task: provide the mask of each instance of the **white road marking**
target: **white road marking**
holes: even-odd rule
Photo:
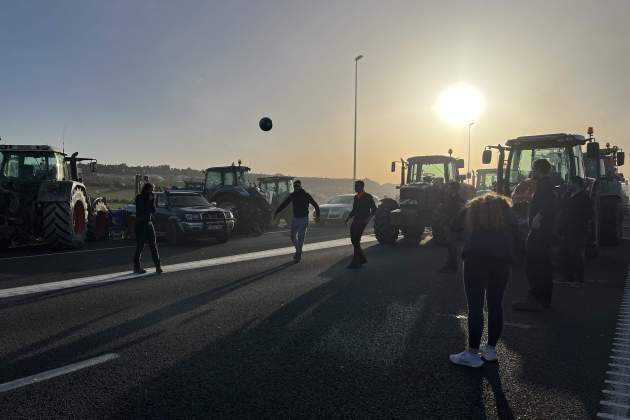
[[[630,358],[619,356],[630,354],[630,337],[630,324],[629,320],[630,304],[630,267],[626,279],[625,291],[620,306],[615,335],[612,345],[610,360],[608,364],[609,368],[606,372],[606,378],[604,382],[606,387],[603,391],[606,398],[600,402],[600,409],[596,417],[607,419],[630,420],[630,393],[627,392],[630,385]]]
[[[20,379],[0,384],[0,393],[2,393],[19,388],[44,381],[73,372],[118,358],[118,355],[114,353],[110,353],[54,369],[46,371]]]
[[[5,298],[53,291],[90,285],[109,283],[137,278],[147,277],[154,274],[149,272],[140,276],[129,271],[99,275],[19,287],[7,289],[0,289],[0,299]],[[162,266],[166,273],[178,272],[212,267],[278,256],[294,254],[295,250],[292,246],[281,248],[235,255]],[[349,238],[340,239],[308,244],[304,245],[304,252],[319,250],[350,245],[351,243]],[[377,241],[371,234],[363,237],[362,243],[367,243]]]
[[[33,255],[12,257],[0,258],[0,262],[5,261],[27,259],[54,256],[83,253],[114,250],[122,249],[135,248],[135,245],[130,245],[128,246],[115,247],[92,249],[83,250],[60,252]]]

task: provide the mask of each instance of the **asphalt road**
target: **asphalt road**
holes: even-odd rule
[[[627,269],[628,241],[618,248],[606,249],[587,266],[587,286],[578,289],[557,284],[553,311],[531,314],[512,312],[509,304],[525,295],[527,283],[520,269],[515,270],[506,295],[506,326],[499,350],[500,362],[475,371],[451,365],[447,356],[465,346],[465,302],[459,276],[436,274],[445,257],[443,248],[399,242],[396,246],[380,246],[371,241],[365,251],[370,261],[361,271],[346,271],[350,246],[336,246],[305,253],[302,264],[292,264],[288,255],[142,277],[108,284],[0,299],[0,419],[66,418],[373,418],[482,419],[487,418],[570,419],[593,418],[598,410]],[[131,248],[111,250],[112,244],[101,244],[88,252],[48,255],[42,250],[21,250],[0,256],[0,289],[128,270]],[[278,232],[255,238],[238,238],[225,245],[188,244],[181,247],[161,247],[166,265],[287,246],[286,233]],[[2,393],[3,384],[101,356],[90,366]],[[308,240],[313,243],[345,237],[344,229],[312,229]]]

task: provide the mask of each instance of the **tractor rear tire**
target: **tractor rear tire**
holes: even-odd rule
[[[46,242],[54,248],[76,248],[84,244],[87,235],[88,215],[88,207],[85,192],[79,188],[75,188],[69,202],[50,202],[44,203],[43,214],[44,237]]]
[[[374,219],[374,232],[377,239],[380,244],[393,244],[397,241],[399,233],[398,227],[391,225],[391,220],[390,215],[391,211],[398,209],[399,207],[395,200],[387,199],[383,199],[376,211]]]
[[[599,220],[600,226],[600,245],[607,246],[618,246],[620,241],[623,223],[623,211],[622,211],[619,199],[612,197],[606,197],[601,199],[600,204]]]

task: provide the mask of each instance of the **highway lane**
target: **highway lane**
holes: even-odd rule
[[[205,269],[153,276],[119,283],[0,301],[0,323],[2,334],[0,384],[103,356],[106,361],[32,385],[0,393],[0,418],[127,418],[290,417],[517,418],[591,419],[597,411],[627,265],[628,246],[606,250],[587,267],[588,285],[581,290],[557,285],[554,311],[537,314],[516,313],[507,308],[504,341],[499,350],[501,363],[474,372],[448,364],[447,353],[457,351],[465,344],[465,302],[458,277],[436,274],[445,254],[441,248],[400,243],[395,247],[368,246],[369,264],[361,271],[345,270],[350,246],[308,252],[300,265],[290,264],[288,255]],[[516,271],[508,289],[507,304],[520,298],[527,291],[523,273]]]
[[[69,251],[56,251],[41,247],[18,248],[0,254],[0,289],[4,289],[35,284],[64,280],[71,278],[128,270],[132,268],[131,260],[134,252],[134,243],[130,241],[89,242],[84,249]],[[291,245],[288,230],[275,230],[256,237],[248,236],[236,236],[224,244],[216,244],[211,241],[191,241],[175,246],[160,240],[159,247],[162,259],[165,265],[272,249]],[[348,237],[347,228],[343,226],[320,227],[315,225],[309,228],[305,243],[311,243]],[[143,257],[147,267],[152,266],[149,250],[147,248]]]

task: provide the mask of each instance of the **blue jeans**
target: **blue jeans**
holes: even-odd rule
[[[303,243],[304,245],[305,236],[309,222],[309,217],[293,217],[291,224],[291,240],[295,248],[297,253],[302,253]]]

